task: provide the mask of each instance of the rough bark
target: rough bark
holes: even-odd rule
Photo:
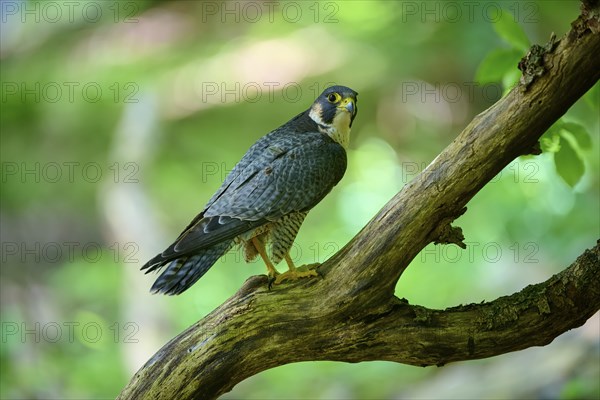
[[[559,40],[552,39],[546,47],[534,46],[519,66],[523,72],[521,83],[493,106],[476,117],[464,130],[420,175],[407,185],[341,250],[318,269],[324,279],[304,280],[267,289],[265,276],[251,277],[236,294],[207,316],[170,341],[135,374],[118,398],[186,399],[214,398],[230,390],[242,380],[270,368],[293,362],[313,360],[333,360],[351,362],[386,360],[422,366],[488,357],[533,346],[544,346],[563,332],[581,325],[600,308],[600,256],[598,244],[583,254],[568,268],[543,283],[526,287],[520,292],[486,303],[436,310],[414,305],[393,296],[396,283],[413,258],[429,243],[453,243],[464,247],[461,230],[449,224],[466,210],[465,205],[483,186],[519,155],[536,153],[538,139],[558,118],[600,78],[600,41],[597,2],[587,1],[579,19],[573,23],[571,31]]]

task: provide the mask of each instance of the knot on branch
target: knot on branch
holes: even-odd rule
[[[581,36],[584,30],[588,28],[594,33],[600,32],[600,0],[583,0],[581,4],[581,14],[579,18],[572,24],[573,30],[579,32],[579,36]]]
[[[466,246],[464,242],[464,236],[460,227],[453,227],[448,223],[440,227],[436,233],[436,238],[433,243],[436,244],[454,244],[458,246],[463,249],[466,249]]]
[[[252,293],[260,289],[267,288],[269,279],[266,275],[255,275],[257,276],[252,276],[247,279],[242,286],[238,291],[237,296],[243,297]]]
[[[522,71],[522,75],[520,79],[521,89],[523,92],[527,91],[530,85],[535,81],[537,77],[541,77],[547,70],[544,59],[545,55],[552,52],[558,43],[556,39],[556,35],[552,33],[550,40],[545,46],[534,44],[530,49],[526,56],[521,59],[517,67]]]

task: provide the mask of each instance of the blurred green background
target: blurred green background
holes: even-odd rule
[[[347,85],[359,92],[359,112],[353,128],[348,170],[340,185],[307,217],[291,255],[299,263],[323,261],[344,245],[403,185],[416,177],[474,116],[493,104],[518,78],[516,64],[530,43],[544,44],[555,31],[560,38],[579,13],[576,1],[436,2],[391,1],[299,2],[101,1],[42,2],[1,1],[1,53],[1,315],[2,323],[0,396],[4,399],[113,399],[139,367],[172,337],[211,311],[235,292],[249,276],[264,273],[262,262],[245,264],[237,251],[230,252],[191,289],[179,297],[153,296],[148,290],[156,276],[145,276],[138,267],[168,245],[205,203],[252,142],[306,108],[331,83]],[[600,236],[598,84],[543,138],[544,155],[517,159],[470,201],[467,213],[456,222],[465,233],[468,250],[430,245],[415,259],[398,284],[396,293],[413,303],[438,308],[497,298],[544,280],[566,267]],[[419,368],[386,362],[351,364],[328,362],[294,364],[266,371],[238,385],[223,398],[277,399],[430,398],[598,398],[600,369],[599,322],[598,313],[582,327],[562,335],[550,345],[479,361],[458,363],[439,368]]]

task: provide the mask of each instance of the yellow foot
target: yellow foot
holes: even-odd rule
[[[293,270],[289,270],[283,273],[278,275],[275,279],[273,283],[277,285],[282,283],[283,281],[290,280],[296,280],[300,278],[310,277],[315,276],[320,276],[316,270],[316,268],[321,264],[316,263],[312,264],[305,265],[298,267]]]

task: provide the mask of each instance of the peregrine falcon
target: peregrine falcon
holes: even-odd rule
[[[193,219],[172,245],[146,263],[141,269],[149,272],[166,268],[151,287],[152,292],[173,295],[179,294],[188,289],[210,269],[213,264],[236,244],[242,247],[246,261],[250,261],[260,254],[268,269],[269,286],[288,280],[317,275],[316,270],[309,268],[295,267],[288,253],[301,225],[308,212],[326,196],[344,175],[347,164],[346,151],[352,124],[357,113],[357,92],[345,86],[333,86],[326,89],[314,102],[309,109],[299,114],[283,125],[259,139],[244,155],[206,205],[203,211]],[[282,259],[286,260],[289,270],[281,274],[274,268]]]

